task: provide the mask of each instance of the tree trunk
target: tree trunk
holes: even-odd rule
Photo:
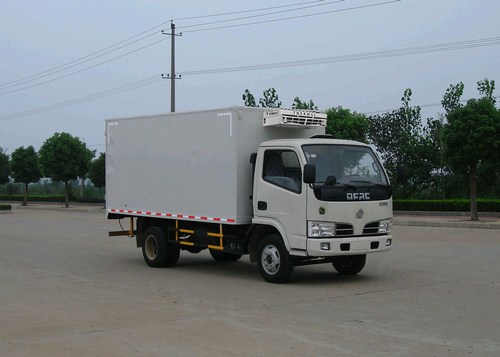
[[[27,206],[28,196],[28,183],[25,183],[24,190],[24,199],[22,205],[23,206]]]
[[[469,177],[470,195],[470,199],[471,219],[471,221],[478,221],[477,196],[477,167],[478,166],[474,165],[470,167]]]
[[[68,181],[65,181],[65,207],[68,208],[69,206],[69,186]]]

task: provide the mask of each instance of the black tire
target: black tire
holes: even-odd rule
[[[335,259],[332,263],[333,266],[339,274],[344,275],[354,275],[360,272],[364,268],[366,261],[366,255],[354,255],[350,256],[342,256]]]
[[[177,263],[179,259],[180,253],[180,246],[176,244],[168,243],[169,256],[167,262],[168,263],[164,266],[170,267],[175,266]]]
[[[242,257],[242,255],[240,254],[234,254],[226,253],[221,251],[210,249],[210,253],[213,259],[218,262],[235,261],[236,261]]]
[[[176,264],[178,260],[180,252],[179,247],[176,245],[169,244],[166,238],[165,232],[159,227],[154,226],[148,228],[144,233],[144,241],[142,249],[144,259],[149,266],[154,267],[159,267],[172,266]]]
[[[258,248],[258,266],[260,273],[265,280],[272,283],[284,283],[289,279],[293,271],[294,267],[292,259],[288,253],[280,235],[276,234],[271,234],[264,237],[260,242]]]

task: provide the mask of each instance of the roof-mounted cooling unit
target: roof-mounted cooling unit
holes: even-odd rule
[[[308,128],[325,127],[327,120],[327,114],[312,110],[277,109],[275,110],[271,110],[263,113],[263,125],[266,126],[292,127],[299,128]]]

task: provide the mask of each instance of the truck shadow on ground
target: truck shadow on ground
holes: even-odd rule
[[[187,279],[189,275],[204,276],[208,279],[220,279],[227,278],[229,282],[233,282],[235,279],[240,280],[266,283],[260,275],[257,264],[249,262],[244,256],[240,261],[232,262],[217,262],[207,256],[195,255],[182,255],[175,267],[157,268],[149,267],[140,257],[133,259],[127,259],[124,263],[138,268],[153,269],[160,271],[164,271],[169,274],[183,274]],[[337,273],[330,263],[320,265],[295,267],[291,277],[287,284],[316,285],[316,286],[332,284],[357,284],[371,282],[382,278],[371,274],[367,271],[366,273],[362,272],[353,276],[346,276]]]

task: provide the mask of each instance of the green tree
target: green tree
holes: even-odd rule
[[[443,144],[443,154],[448,164],[454,172],[468,175],[471,207],[471,220],[478,220],[477,205],[477,182],[478,168],[481,163],[497,163],[500,158],[500,111],[496,108],[492,93],[494,89],[494,81],[483,80],[477,83],[479,91],[484,97],[480,99],[470,99],[465,106],[456,108],[448,113],[448,123],[444,126],[442,134]]]
[[[22,205],[26,207],[29,196],[29,190],[28,192],[29,183],[36,183],[41,177],[41,173],[38,161],[38,156],[32,145],[26,148],[20,147],[13,152],[11,156],[11,163],[12,175],[16,182],[23,183],[24,185],[24,199]]]
[[[458,84],[454,85],[451,84],[445,93],[441,102],[443,107],[447,113],[453,110],[462,106],[460,102],[462,94],[463,96],[464,85],[461,81]]]
[[[292,105],[292,109],[299,109],[314,110],[318,110],[318,108],[311,99],[309,102],[305,102],[301,101],[299,97],[295,97]]]
[[[101,153],[98,158],[93,161],[90,166],[88,176],[94,185],[94,186],[98,187],[101,193],[101,188],[105,187],[105,154]]]
[[[4,149],[0,147],[0,184],[4,184],[9,182],[10,167],[9,158],[9,157]]]
[[[255,98],[251,92],[250,93],[249,89],[245,89],[245,91],[243,95],[242,94],[242,98],[244,102],[244,106],[249,107],[256,107],[257,105],[255,99]]]
[[[65,185],[65,206],[69,208],[69,180],[75,180],[84,173],[87,173],[91,160],[94,156],[94,152],[88,149],[85,143],[81,142],[78,137],[74,137],[67,133],[55,133],[52,137],[46,140],[40,149],[39,153],[40,157],[40,162],[44,175],[51,178],[55,181],[62,181]]]
[[[263,98],[259,98],[259,103],[261,107],[274,108],[280,108],[282,104],[275,89],[274,88],[270,88],[268,89],[263,91]]]
[[[421,127],[421,122],[420,107],[411,107],[410,102],[412,93],[410,89],[406,89],[402,98],[402,105],[399,109],[379,115],[368,117],[370,123],[369,132],[370,141],[374,144],[381,155],[392,181],[396,182],[398,167],[405,166],[409,171],[414,183],[416,179],[414,172],[415,164],[419,164],[423,161],[418,156],[418,151],[415,149],[418,145]]]
[[[477,81],[478,86],[478,90],[482,98],[489,100],[493,105],[497,102],[496,101],[494,97],[493,94],[495,87],[495,82],[494,80],[490,81],[486,78],[482,80],[478,82]]]
[[[335,138],[340,139],[354,140],[367,143],[369,128],[369,122],[366,116],[363,114],[352,112],[348,109],[338,106],[326,110],[327,120],[326,133],[334,136]]]

